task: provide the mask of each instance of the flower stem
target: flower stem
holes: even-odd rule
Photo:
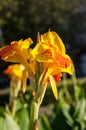
[[[38,86],[38,89],[36,95],[33,100],[31,105],[30,118],[30,130],[38,130],[38,119],[39,109],[44,97],[46,89],[47,83],[43,83],[43,84],[40,85],[42,86]]]
[[[36,126],[36,122],[38,121],[38,116],[39,108],[39,104],[34,100],[33,100],[31,105],[30,118],[30,129],[33,130],[38,130],[38,123]]]
[[[13,96],[12,94],[13,98],[11,104],[12,102],[12,110],[11,114],[12,112],[12,117],[16,116],[15,115],[16,109],[17,99],[18,95],[21,85],[21,80],[17,80],[19,81],[16,81],[16,86],[14,88],[14,84],[15,84],[13,80],[12,82],[12,86],[11,86],[13,90]]]

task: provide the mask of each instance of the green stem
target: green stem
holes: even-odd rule
[[[38,86],[37,94],[36,95],[32,102],[31,106],[30,117],[30,130],[38,130],[38,119],[39,109],[44,97],[46,89],[47,83],[43,83],[43,84],[40,85],[42,86]]]
[[[38,130],[38,125],[36,125],[37,120],[38,122],[38,117],[39,107],[40,107],[38,103],[34,100],[33,100],[31,105],[30,118],[30,130]]]
[[[12,96],[13,98],[11,104],[12,102],[12,110],[11,114],[12,112],[12,117],[16,116],[15,115],[16,109],[17,99],[18,95],[21,85],[21,80],[16,81],[16,86],[14,87],[13,85],[15,81],[16,80],[12,81],[12,86],[11,86],[13,90],[13,95]]]

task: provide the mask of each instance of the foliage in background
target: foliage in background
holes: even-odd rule
[[[49,28],[56,31],[58,30],[58,31],[61,35],[63,34],[65,35],[63,35],[66,40],[68,39],[69,31],[70,27],[69,23],[70,24],[71,17],[70,16],[75,6],[78,1],[79,0],[64,0],[66,1],[61,0],[55,1],[57,0],[47,0],[49,1],[44,0],[40,1],[34,0],[35,1],[28,0],[22,1],[24,0],[2,0],[4,1],[0,1],[0,27],[2,30],[3,36],[6,43],[13,40],[13,39],[17,40],[23,37],[24,38],[26,38],[28,35],[33,36],[34,40],[36,37],[37,36],[33,34],[35,34],[39,31],[41,33],[45,32]],[[8,35],[8,33],[10,34],[12,35]],[[65,38],[66,36],[67,38]]]
[[[39,129],[44,130],[65,130],[86,130],[86,94],[86,81],[83,85],[79,85],[75,86],[76,85],[74,80],[78,81],[76,80],[78,79],[72,79],[76,77],[74,75],[71,80],[72,80],[73,84],[67,85],[67,83],[68,79],[65,79],[66,81],[66,87],[65,89],[64,79],[62,81],[62,86],[57,85],[59,92],[59,100],[57,101],[54,100],[51,92],[50,87],[48,87],[46,95],[44,101],[42,105],[42,109],[46,105],[45,113],[41,112],[41,114],[39,118]],[[0,106],[0,129],[3,130],[7,130],[7,128],[10,130],[15,130],[16,127],[16,130],[29,130],[29,120],[28,111],[30,106],[31,98],[32,98],[31,91],[28,85],[27,91],[25,94],[25,95],[18,97],[15,118],[13,119],[7,114],[3,114],[6,113],[7,113],[8,110],[7,110],[3,107]],[[53,106],[53,112],[51,108],[50,110],[52,111],[50,115],[45,114],[49,112],[49,105],[52,104]],[[51,95],[51,102],[48,102],[50,98]],[[53,104],[54,103],[56,104]]]
[[[64,130],[62,129],[69,130],[85,130],[86,128],[86,93],[85,95],[86,91],[86,84],[84,84],[84,86],[77,85],[77,81],[75,76],[73,74],[71,81],[72,79],[73,85],[74,86],[71,86],[67,87],[67,81],[65,78],[66,82],[66,86],[64,86],[64,83],[63,86],[64,87],[66,87],[66,90],[65,88],[61,88],[61,91],[59,91],[60,100],[57,102],[54,108],[54,113],[55,115],[52,125],[53,130],[59,130],[57,129]],[[58,126],[57,124],[58,121]],[[61,123],[60,121],[61,119]]]

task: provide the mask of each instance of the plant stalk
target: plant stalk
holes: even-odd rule
[[[38,86],[38,89],[36,95],[33,100],[31,105],[30,116],[30,130],[38,130],[38,121],[39,109],[44,97],[47,85],[47,83],[43,83],[43,84],[40,85],[42,86]]]

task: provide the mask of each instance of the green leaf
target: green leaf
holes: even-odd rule
[[[39,119],[39,130],[52,130],[50,126],[49,122],[46,116],[45,115],[41,115],[43,116]]]
[[[15,121],[14,119],[13,121],[13,118],[7,114],[5,112],[5,117],[3,125],[3,129],[1,130],[20,130],[19,126],[18,125]]]
[[[80,122],[84,120],[85,120],[86,114],[86,102],[85,98],[83,98],[79,101],[78,106],[78,111],[77,120]]]
[[[65,105],[62,106],[62,111],[67,120],[67,122],[70,126],[74,126],[73,125],[74,122],[69,112],[69,108]]]
[[[22,99],[19,99],[17,100],[16,111],[20,110],[23,106],[23,104],[21,100]]]
[[[19,125],[21,130],[28,130],[29,128],[29,115],[26,108],[23,108],[18,111],[17,112],[15,118]]]

